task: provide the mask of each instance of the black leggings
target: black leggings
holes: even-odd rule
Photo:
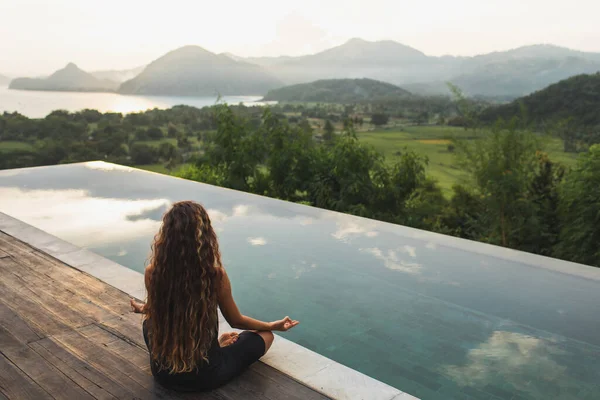
[[[208,354],[209,362],[201,365],[191,372],[172,374],[165,370],[160,370],[158,364],[150,360],[152,372],[157,381],[164,386],[174,390],[183,391],[201,391],[214,389],[221,386],[242,373],[245,369],[265,354],[265,342],[259,334],[249,331],[243,331],[236,342],[226,347],[220,347],[216,339]],[[151,354],[151,352],[145,320],[143,330],[145,342]]]

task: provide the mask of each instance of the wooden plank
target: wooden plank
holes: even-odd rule
[[[20,250],[24,252],[30,252],[35,250],[34,248],[19,240],[3,232],[0,232],[0,248],[5,249],[5,248],[16,249]],[[6,251],[10,254],[12,252]]]
[[[51,399],[53,398],[36,383],[0,353],[0,393],[10,399],[36,400],[41,399]]]
[[[125,293],[89,275],[67,265],[44,253],[40,252],[28,253],[29,252],[18,253],[14,256],[23,267],[35,272],[42,277],[47,277],[59,282],[75,292],[90,299],[96,300],[117,314],[126,314],[129,310],[128,300],[124,302],[123,299],[128,297]]]
[[[26,343],[38,340],[45,336],[41,331],[34,326],[32,326],[25,321],[2,301],[0,297],[0,326],[4,327],[9,332],[14,336]]]
[[[54,319],[52,314],[48,313],[45,309],[38,304],[15,293],[0,282],[0,297],[4,303],[16,314],[20,316],[26,323],[44,336],[47,336],[65,331],[69,329],[67,325],[60,321]]]
[[[106,308],[102,303],[92,296],[87,297],[75,292],[71,286],[66,285],[64,281],[56,280],[47,276],[41,276],[36,272],[25,267],[19,262],[12,259],[8,260],[0,260],[0,273],[4,271],[5,273],[15,275],[12,277],[7,275],[0,278],[5,281],[12,281],[27,287],[35,287],[35,298],[39,297],[47,305],[57,302],[68,308],[71,312],[73,318],[77,318],[72,322],[77,326],[86,325],[91,321],[99,321],[112,318],[119,315]]]
[[[92,320],[79,312],[58,301],[54,296],[54,294],[50,294],[42,290],[36,290],[35,286],[29,287],[27,281],[23,280],[11,272],[11,269],[20,267],[11,258],[6,259],[0,259],[0,283],[8,294],[26,299],[36,304],[51,314],[53,318],[60,321],[66,325],[72,327],[76,327],[86,325],[92,322]]]
[[[118,336],[120,336],[134,343],[141,348],[146,348],[145,342],[143,336],[141,315],[131,313],[130,315],[103,321],[98,325]]]
[[[99,400],[121,398],[135,398],[134,394],[125,388],[111,380],[104,375],[63,348],[59,346],[48,338],[29,344],[29,347],[47,361],[58,369],[95,398]]]
[[[14,337],[6,330],[0,326],[0,346],[3,356],[12,363],[54,398],[75,399],[93,399],[93,397],[52,365],[48,363],[34,351]]]
[[[126,359],[140,369],[150,372],[149,355],[145,345],[143,348],[127,337],[117,333],[100,325],[93,324],[76,330],[90,341],[102,346],[109,351]],[[141,325],[139,328],[141,332]]]
[[[145,398],[155,397],[158,398],[172,398],[175,394],[161,387],[155,383],[153,377],[146,372],[138,368],[127,360],[95,344],[77,332],[71,331],[52,337],[51,340],[63,347],[106,376],[113,381],[133,391],[138,397]]]
[[[0,258],[3,258],[10,257],[10,254],[6,252],[0,248]]]

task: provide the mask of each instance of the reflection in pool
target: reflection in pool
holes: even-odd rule
[[[600,269],[563,263],[550,269],[542,257],[535,266],[524,263],[504,258],[504,250],[403,227],[340,214],[104,163],[86,163],[0,172],[0,210],[73,243],[89,249],[130,268],[142,271],[163,212],[174,200],[193,199],[206,205],[220,238],[224,262],[232,279],[235,295],[244,312],[268,320],[291,314],[303,322],[297,329],[285,335],[293,341],[423,399],[560,398],[568,399],[599,398],[600,384]]]

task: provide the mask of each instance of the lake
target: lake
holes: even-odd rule
[[[134,96],[111,93],[37,91],[9,90],[7,86],[0,86],[0,113],[5,111],[10,112],[16,111],[30,118],[43,118],[54,110],[61,109],[73,112],[85,109],[95,109],[101,112],[114,112],[127,113],[143,111],[155,108],[164,109],[179,105],[187,105],[199,108],[216,104],[217,96],[196,97],[150,96]],[[231,104],[243,103],[247,105],[263,105],[267,103],[258,102],[262,96],[223,96],[220,101]]]

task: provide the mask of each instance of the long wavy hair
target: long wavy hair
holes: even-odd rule
[[[171,373],[190,372],[203,361],[208,362],[208,351],[218,332],[217,295],[216,278],[222,265],[217,238],[209,217],[203,206],[191,201],[183,201],[174,204],[170,210],[163,216],[162,226],[154,239],[150,260],[151,272],[144,318],[148,327],[152,359]]]

